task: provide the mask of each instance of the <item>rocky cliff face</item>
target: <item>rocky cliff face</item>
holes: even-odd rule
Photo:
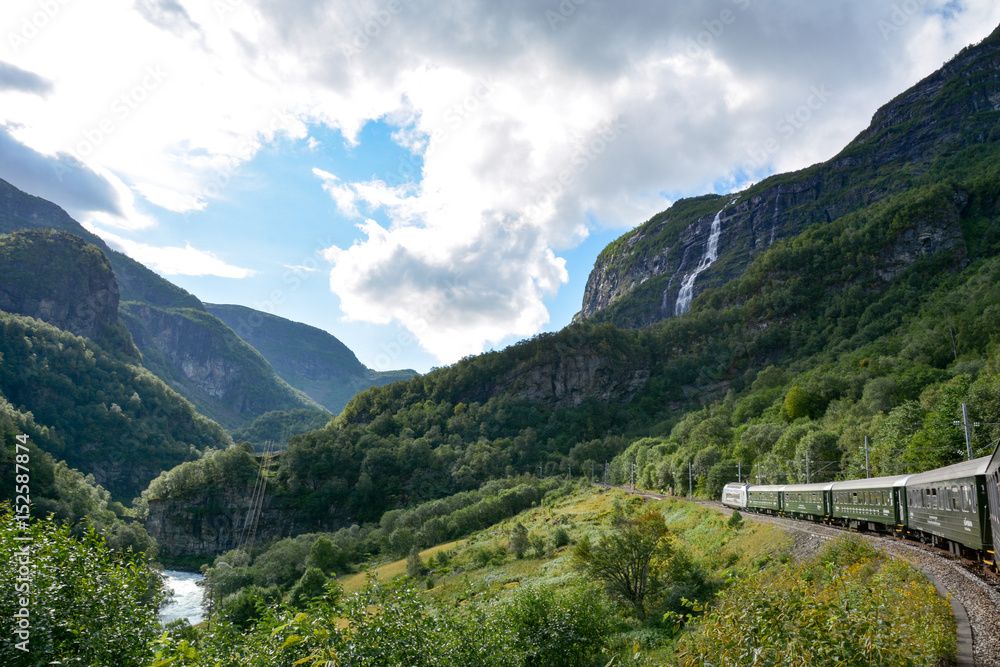
[[[267,411],[303,408],[319,409],[319,405],[280,379],[260,353],[238,337],[229,327],[207,312],[187,308],[163,309],[146,304],[124,303],[122,312],[144,357],[144,364],[191,400],[202,413],[229,427],[238,426]]]
[[[519,368],[509,374],[504,383],[512,395],[532,401],[539,401],[566,407],[576,407],[586,399],[595,399],[605,403],[616,402],[627,402],[642,388],[649,376],[649,370],[639,366],[636,359],[613,359],[606,355],[581,351],[575,354],[566,356],[525,369]]]
[[[292,386],[302,391],[333,414],[339,413],[354,394],[373,385],[380,385],[414,376],[415,371],[398,371],[390,373],[377,373],[364,366],[347,346],[326,331],[242,306],[205,304],[208,311],[226,324],[267,359],[278,376]]]
[[[711,195],[682,201],[611,244],[598,259],[588,281],[578,319],[596,318],[634,329],[674,316],[681,281],[689,276],[704,254],[714,213],[722,210],[718,260],[696,276],[693,296],[742,275],[751,262],[773,244],[797,235],[814,224],[823,224],[909,188],[934,160],[967,146],[999,139],[995,113],[1000,110],[1000,29],[978,46],[966,49],[945,66],[887,104],[874,115],[871,125],[833,159],[798,172],[772,177],[729,200]],[[918,257],[964,245],[956,218],[931,220],[915,219],[892,249],[879,255],[884,264],[877,273],[887,281]]]
[[[69,233],[45,229],[16,231],[0,239],[0,310],[41,320],[63,330],[92,340],[131,359],[137,359],[138,355],[119,317],[119,288],[110,264],[100,249]]]
[[[248,539],[248,531],[244,530],[249,512],[251,489],[244,487],[226,487],[222,488],[209,488],[191,497],[149,501],[145,526],[147,531],[158,543],[161,556],[168,559],[189,556],[213,557],[239,546],[242,539]],[[272,539],[291,536],[312,530],[334,530],[350,524],[350,517],[333,517],[326,526],[305,525],[298,521],[294,510],[279,507],[272,496],[266,495],[257,522],[254,541],[259,544]]]

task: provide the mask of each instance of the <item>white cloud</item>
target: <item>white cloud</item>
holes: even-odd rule
[[[210,276],[241,279],[256,275],[256,271],[231,265],[220,259],[212,252],[197,249],[188,244],[183,247],[156,247],[124,238],[90,224],[85,224],[88,230],[104,239],[109,245],[141,263],[164,275]]]
[[[397,127],[392,138],[415,155],[404,171],[355,180],[312,168],[342,216],[355,221],[384,212],[389,224],[363,223],[365,238],[345,249],[331,249],[331,286],[348,318],[373,322],[401,321],[441,360],[450,360],[508,336],[533,334],[548,320],[544,302],[567,278],[559,253],[584,239],[593,225],[627,229],[683,196],[744,185],[774,171],[796,169],[829,157],[863,128],[876,108],[1000,22],[1000,6],[990,0],[927,0],[920,11],[898,19],[886,3],[718,0],[696,3],[630,3],[589,0],[553,23],[545,11],[561,12],[559,3],[403,0],[394,14],[380,0],[221,0],[105,0],[99,13],[82,3],[67,3],[24,43],[11,43],[3,61],[50,84],[46,95],[5,95],[0,122],[23,151],[6,160],[41,165],[36,156],[76,166],[75,189],[53,195],[95,224],[137,230],[153,223],[136,210],[135,193],[172,212],[202,210],[224,196],[235,172],[278,134],[304,140],[312,152],[324,150],[308,129],[319,123],[340,130],[357,151],[363,125],[378,118]],[[172,270],[243,271],[189,247],[157,249],[124,239]],[[19,35],[38,8],[36,0],[9,0],[0,23],[0,35]],[[779,130],[780,120],[803,104],[816,86],[832,94],[791,137]],[[779,150],[760,152],[774,137]]]

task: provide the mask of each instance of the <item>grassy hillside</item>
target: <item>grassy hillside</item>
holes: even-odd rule
[[[215,633],[177,631],[163,646],[163,659],[186,652],[191,664],[310,664],[330,660],[427,665],[700,665],[724,655],[737,664],[752,650],[779,662],[780,656],[806,658],[816,665],[853,664],[895,664],[932,665],[955,654],[955,629],[948,603],[938,597],[922,574],[883,555],[856,538],[835,541],[817,555],[793,559],[793,539],[774,525],[724,518],[720,513],[680,499],[649,503],[623,494],[568,484],[550,490],[540,504],[476,532],[464,540],[444,542],[399,560],[372,563],[366,571],[332,579],[323,566],[330,539],[315,535],[298,547],[300,579],[290,588],[249,585],[216,601]],[[587,571],[587,558],[646,525],[655,528],[656,543],[624,542],[639,549],[619,551],[623,569],[633,554],[649,549],[643,618],[618,588]],[[235,580],[240,555],[233,553],[215,563],[216,591]],[[271,565],[259,571],[278,573],[280,562],[293,563],[291,542],[287,539],[271,547]],[[753,615],[740,611],[740,602],[752,602]]]

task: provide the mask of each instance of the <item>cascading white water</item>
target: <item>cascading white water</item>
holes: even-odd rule
[[[718,258],[718,243],[721,232],[721,217],[722,209],[716,215],[712,223],[711,229],[705,252],[698,265],[693,272],[683,278],[681,286],[675,305],[675,316],[679,316],[688,311],[693,297],[693,288],[695,280],[699,274],[708,268]]]

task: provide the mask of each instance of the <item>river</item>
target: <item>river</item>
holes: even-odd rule
[[[192,625],[199,623],[204,620],[204,614],[202,608],[202,603],[204,588],[197,584],[205,578],[200,573],[172,570],[163,570],[166,587],[173,590],[173,594],[162,607],[160,613],[160,619],[164,624],[180,618],[187,618]]]

